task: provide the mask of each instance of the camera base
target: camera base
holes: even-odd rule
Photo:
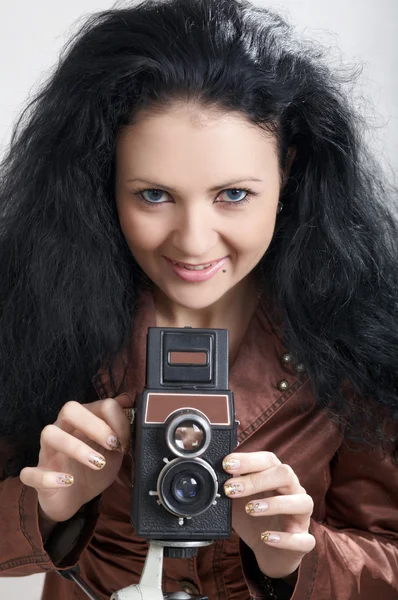
[[[145,563],[141,578],[139,584],[135,584],[122,589],[116,592],[112,595],[110,600],[199,600],[208,600],[206,596],[192,596],[183,591],[163,594],[161,588],[163,560],[163,552],[165,547],[187,547],[191,548],[210,545],[213,541],[193,542],[150,541]]]

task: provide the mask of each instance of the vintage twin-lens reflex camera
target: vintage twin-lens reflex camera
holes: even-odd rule
[[[237,446],[237,424],[235,419],[233,393],[228,390],[228,331],[220,329],[166,328],[148,328],[147,345],[146,385],[142,393],[137,395],[132,426],[134,443],[133,462],[133,485],[131,497],[131,519],[137,535],[149,541],[149,548],[139,584],[133,584],[114,592],[110,600],[208,600],[207,596],[192,596],[182,591],[163,594],[161,589],[163,556],[183,558],[196,555],[197,547],[211,543],[216,539],[229,537],[231,533],[231,501],[223,492],[223,484],[229,477],[222,467],[222,460]],[[62,576],[75,582],[91,598],[98,599],[80,576],[77,564],[69,569],[57,572]]]
[[[211,541],[231,536],[231,501],[223,492],[223,484],[229,476],[222,468],[222,460],[237,446],[237,423],[235,419],[233,393],[228,390],[228,331],[220,329],[168,328],[150,327],[148,331],[147,344],[146,388],[136,398],[133,432],[134,448],[133,484],[131,507],[131,517],[137,536],[150,540],[169,541],[179,542],[171,545],[183,548],[185,542]],[[190,556],[192,552],[173,556]]]

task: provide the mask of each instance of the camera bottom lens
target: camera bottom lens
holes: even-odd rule
[[[177,516],[184,517],[190,517],[197,516],[210,508],[216,497],[218,486],[217,478],[215,472],[209,463],[200,458],[188,459],[178,458],[171,461],[164,467],[159,475],[157,488],[159,500],[168,511]]]

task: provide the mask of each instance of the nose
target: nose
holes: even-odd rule
[[[172,242],[181,260],[195,260],[215,258],[211,253],[213,249],[217,246],[219,235],[216,230],[214,220],[207,210],[202,206],[191,205],[187,207],[182,207],[178,215],[172,237]]]

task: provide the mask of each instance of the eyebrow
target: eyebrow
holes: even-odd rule
[[[214,192],[220,189],[234,185],[240,184],[245,181],[249,181],[262,182],[263,180],[256,178],[250,177],[246,177],[248,178],[244,178],[230,182],[225,183],[209,188],[208,192]],[[163,184],[161,184],[151,181],[153,182],[143,179],[137,178],[135,179],[128,179],[127,182],[132,182],[139,181],[146,184],[153,186],[154,189],[160,188],[170,192],[176,192],[172,188]]]

